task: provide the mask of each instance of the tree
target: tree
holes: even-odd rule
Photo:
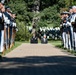
[[[25,29],[27,31],[26,26],[29,22],[31,22],[33,15],[32,13],[30,14],[31,13],[27,11],[27,3],[26,5],[25,1],[21,0],[11,0],[9,4],[8,2],[8,5],[15,14],[16,12],[17,16],[16,20],[17,26],[19,31],[17,33],[16,40],[25,40],[25,38],[28,39],[28,37],[27,37],[29,33],[29,32],[26,32],[25,34]]]
[[[58,16],[59,13],[57,11],[57,6],[55,4],[52,8],[51,6],[45,9],[39,14],[40,16],[39,26],[42,26],[40,25],[44,26],[50,26],[48,25],[52,26],[50,25],[59,26],[59,14]],[[44,24],[45,25],[43,25],[43,24]]]
[[[64,10],[68,10],[69,6],[74,5],[76,5],[76,0],[40,0],[40,13],[35,15],[36,16],[40,16],[40,21],[39,21],[37,26],[39,27],[44,26],[59,26],[60,20],[59,15],[62,10],[63,12],[63,8]],[[5,4],[8,5],[11,9],[13,12],[17,14],[17,19],[16,20],[18,29],[19,27],[19,32],[17,34],[17,39],[20,35],[21,38],[18,38],[20,39],[23,38],[22,39],[25,37],[23,37],[25,34],[25,27],[28,25],[32,25],[32,22],[34,14],[32,11],[33,9],[35,0],[11,0],[7,3]],[[26,37],[28,34],[28,32],[26,32]]]

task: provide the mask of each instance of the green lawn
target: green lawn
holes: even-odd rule
[[[61,46],[61,41],[59,40],[51,40],[48,42],[55,46]]]
[[[23,43],[29,43],[29,41],[16,41],[15,44],[11,49],[5,50],[4,54],[0,53],[0,55],[5,55],[13,50],[19,46]]]
[[[48,43],[50,43],[56,47],[59,48],[63,49],[62,45],[61,40],[49,40]],[[23,43],[29,43],[29,41],[23,41],[19,42],[21,41],[16,41],[14,46],[10,49],[5,51],[4,55],[11,51],[19,46]],[[73,53],[76,55],[76,52],[70,52]],[[69,50],[64,49],[67,51]],[[40,41],[39,42],[40,44]]]
[[[4,54],[4,55],[11,51],[22,44],[22,42],[20,42],[16,41],[14,46],[10,49],[5,51]]]
[[[50,43],[56,47],[59,48],[63,49],[68,52],[76,56],[76,51],[75,50],[71,50],[71,51],[67,49],[64,49],[62,45],[61,41],[57,40],[50,40],[49,43]]]

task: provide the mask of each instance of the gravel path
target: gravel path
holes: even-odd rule
[[[61,50],[57,48],[56,48],[50,44],[27,44],[23,43],[23,44],[12,51],[6,55],[4,56],[4,60],[0,62],[0,75],[76,75],[76,57],[72,55],[67,54],[69,53],[64,52]]]

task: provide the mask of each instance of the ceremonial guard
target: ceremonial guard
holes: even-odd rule
[[[73,33],[73,28],[72,24],[71,24],[70,29],[69,33],[70,31],[70,39],[71,45],[71,49],[72,51],[74,46]],[[68,19],[70,23],[71,23],[71,19],[73,14],[72,7],[69,7],[69,12],[70,14]]]
[[[69,49],[71,49],[71,45],[70,36],[70,28],[71,24],[68,20],[69,14],[70,13],[66,11],[62,13],[61,12],[62,18],[61,25],[60,25],[62,33],[62,37],[64,48]]]
[[[16,18],[16,14],[13,13],[11,19],[10,32],[10,49],[13,45],[14,47],[15,42],[16,30],[17,28],[15,18]]]
[[[72,6],[72,9],[73,13],[71,19],[71,23],[73,27],[73,31],[74,37],[73,36],[74,46],[74,50],[76,50],[76,6]]]
[[[1,56],[4,52],[5,50],[11,48],[14,44],[16,32],[17,27],[16,26],[16,21],[15,20],[16,14],[13,14],[9,7],[5,7],[4,2],[5,4],[5,0],[1,0],[0,3],[0,58],[2,58],[2,56]]]
[[[0,52],[3,52],[4,50],[4,19],[3,14],[5,11],[5,9],[2,3],[0,3]]]
[[[4,29],[5,33],[4,34],[4,40],[6,41],[4,41],[6,49],[10,48],[10,21],[11,23],[10,19],[11,21],[11,17],[9,13],[10,12],[8,7],[7,9],[6,7],[6,11],[4,13],[5,20]]]

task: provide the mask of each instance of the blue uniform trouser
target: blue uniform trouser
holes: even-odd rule
[[[63,32],[62,34],[62,38],[64,46],[65,49],[66,47],[66,32]]]
[[[10,44],[12,44],[13,40],[12,36],[13,34],[12,27],[10,27]]]
[[[74,38],[73,33],[73,27],[70,27],[70,36],[71,46],[72,50],[74,46],[74,43],[73,36]]]
[[[76,32],[74,32],[74,50],[76,50]]]
[[[9,39],[8,35],[9,35],[8,31],[9,27],[7,27],[9,26],[5,27],[5,41],[6,49],[8,49],[9,45]]]
[[[68,42],[68,49],[72,50],[70,49],[72,49],[71,43],[71,39],[70,34],[66,34],[69,36],[67,36],[68,40],[67,38]]]
[[[4,48],[4,30],[0,30],[0,52],[3,52]]]
[[[7,26],[6,28],[5,26],[5,41],[6,49],[8,49],[9,48],[11,43],[12,43],[12,27]]]
[[[64,43],[64,48],[69,49],[70,48],[71,50],[71,47],[70,36],[68,33],[64,32],[62,33],[63,45]]]

